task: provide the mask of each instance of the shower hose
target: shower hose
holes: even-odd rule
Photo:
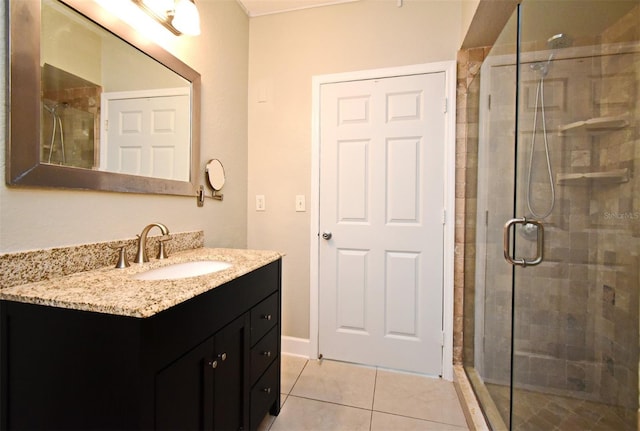
[[[530,154],[528,168],[527,193],[527,206],[529,211],[532,216],[538,219],[543,219],[549,216],[553,211],[555,204],[555,188],[553,180],[553,176],[550,158],[550,153],[546,125],[546,119],[544,97],[544,76],[546,71],[544,69],[541,74],[540,79],[537,86],[534,113],[533,128],[531,142]],[[538,111],[539,101],[540,103],[540,111],[542,119],[542,130],[545,153],[547,170],[550,188],[550,204],[548,210],[543,213],[538,213],[533,207],[532,200],[532,179],[533,163],[536,141],[537,129]]]

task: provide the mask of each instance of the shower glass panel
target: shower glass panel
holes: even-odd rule
[[[479,83],[478,177],[477,206],[475,223],[466,222],[475,228],[475,277],[471,284],[465,276],[465,368],[492,429],[535,430],[638,430],[640,243],[640,64],[640,4],[637,0],[571,1],[523,0],[483,63]],[[544,256],[540,265],[512,266],[504,258],[503,226],[515,217],[536,223],[519,223],[508,229],[508,254],[516,260]]]
[[[632,174],[640,156],[638,90],[640,86],[639,3],[635,1],[582,2],[568,1],[550,3],[544,0],[525,0],[520,6],[520,32],[516,172],[516,216],[539,221],[544,225],[544,261],[536,266],[514,268],[512,429],[596,429],[637,430],[639,310],[638,294],[640,259],[640,182]],[[530,257],[536,254],[538,229],[525,223],[512,231],[516,257]]]

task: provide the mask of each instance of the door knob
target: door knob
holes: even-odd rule
[[[332,237],[332,233],[330,232],[323,232],[322,234],[322,238],[326,240],[330,240]]]

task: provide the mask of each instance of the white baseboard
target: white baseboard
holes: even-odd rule
[[[305,339],[287,336],[281,336],[281,350],[283,354],[305,357],[306,358],[310,358],[310,339]]]

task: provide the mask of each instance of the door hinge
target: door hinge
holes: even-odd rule
[[[489,94],[487,99],[488,99],[487,105],[487,109],[490,110],[491,108],[491,95]]]
[[[108,131],[109,127],[108,119],[106,120],[105,121],[105,131]]]
[[[446,223],[446,209],[443,209],[442,212],[442,224],[445,225]]]
[[[444,347],[445,345],[446,335],[444,331],[442,331],[441,336],[441,346]]]
[[[444,101],[443,108],[443,112],[446,113],[448,112],[448,98],[445,98]]]

